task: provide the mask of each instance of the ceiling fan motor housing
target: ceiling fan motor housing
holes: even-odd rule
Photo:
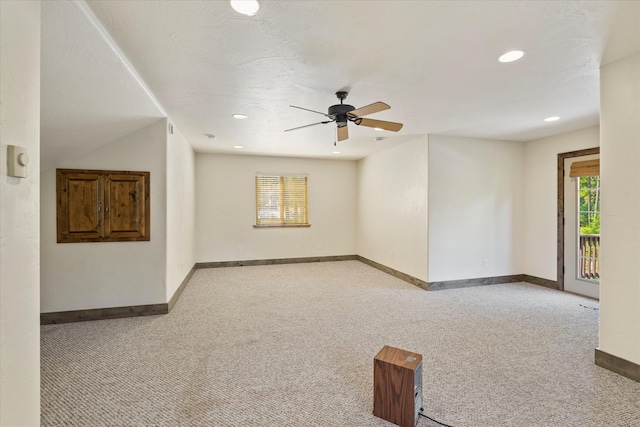
[[[350,111],[355,110],[354,106],[346,104],[336,104],[338,105],[333,105],[329,107],[328,111],[328,115],[334,116],[338,127],[342,127],[347,125],[348,118],[347,113]]]

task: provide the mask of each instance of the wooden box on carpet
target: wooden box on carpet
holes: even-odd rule
[[[403,427],[415,427],[419,416],[419,411],[422,405],[422,355],[385,345],[374,358],[374,405],[373,414],[376,416]]]

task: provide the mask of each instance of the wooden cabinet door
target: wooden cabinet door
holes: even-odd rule
[[[67,242],[90,241],[101,238],[104,234],[103,219],[103,197],[104,191],[103,186],[104,180],[102,174],[78,172],[72,173],[62,173],[58,170],[57,177],[58,196],[57,203],[57,232],[58,242],[63,241]]]
[[[83,170],[57,169],[57,243],[90,242],[141,241],[150,241],[150,172],[144,172]]]
[[[147,177],[141,174],[113,174],[107,176],[105,183],[105,196],[106,200],[105,219],[105,238],[109,240],[148,240],[149,228],[147,223],[149,218],[148,207],[148,193],[145,189]]]

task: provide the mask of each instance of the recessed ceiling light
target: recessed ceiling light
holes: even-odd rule
[[[248,116],[244,114],[237,113],[232,115],[233,118],[242,120],[248,118]]]
[[[561,118],[557,116],[553,116],[551,117],[545,118],[544,120],[545,122],[549,122],[556,121],[560,119]]]
[[[235,145],[234,148],[237,149],[243,149],[243,146],[239,145]]]
[[[374,130],[379,131],[383,131],[384,129],[376,127],[375,126]]]
[[[524,56],[525,52],[521,50],[513,50],[515,51],[510,51],[506,53],[499,57],[498,61],[505,63],[516,61]]]
[[[340,151],[333,151],[332,154],[340,154]]]
[[[260,5],[257,0],[230,0],[231,7],[237,12],[249,16],[253,16],[259,11]]]

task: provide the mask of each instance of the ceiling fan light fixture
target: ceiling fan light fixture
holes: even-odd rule
[[[560,117],[556,116],[551,116],[553,117],[548,117],[543,120],[546,122],[551,122],[556,121],[560,119]]]
[[[248,118],[248,116],[244,114],[238,113],[234,114],[231,116],[236,119],[243,120]]]
[[[332,154],[336,154],[336,155],[341,153],[339,152],[341,151],[333,151]]]
[[[244,15],[248,16],[252,16],[256,15],[260,8],[260,3],[256,0],[230,0],[230,4],[233,9],[237,12]]]
[[[498,58],[499,62],[506,63],[515,61],[522,58],[524,56],[525,52],[526,51],[520,50],[514,50],[505,53]]]
[[[237,149],[243,149],[244,147],[240,145],[234,145],[234,148]]]
[[[383,131],[384,129],[377,127],[375,127],[374,130],[377,131]]]

